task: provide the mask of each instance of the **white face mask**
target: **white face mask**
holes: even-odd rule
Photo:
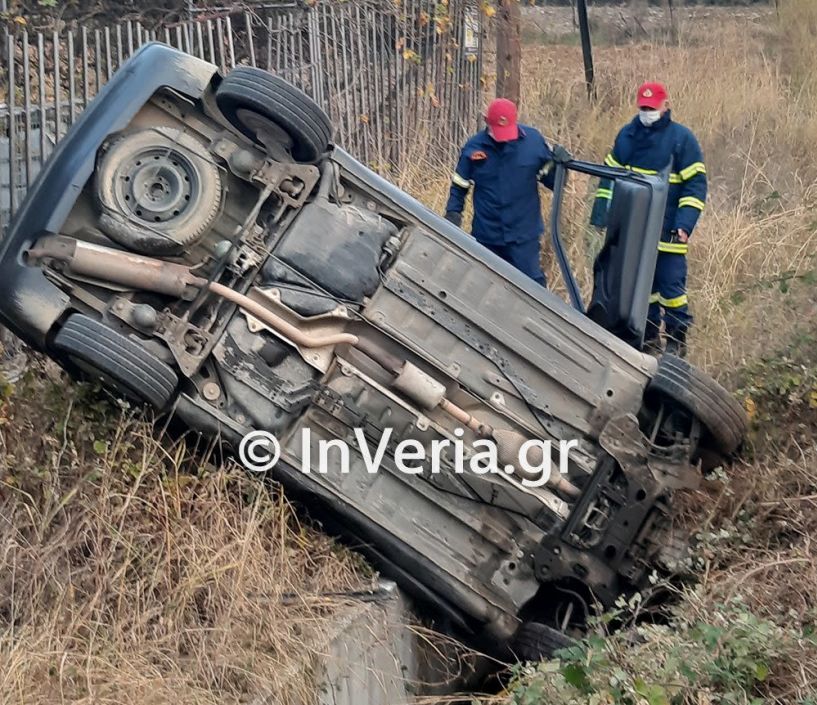
[[[641,122],[644,126],[650,126],[656,122],[660,119],[662,115],[659,110],[640,110],[639,113],[639,118]]]

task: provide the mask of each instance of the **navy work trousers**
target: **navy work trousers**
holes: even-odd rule
[[[662,320],[662,311],[667,335],[673,337],[677,334],[685,333],[694,320],[688,311],[687,282],[687,260],[685,254],[658,252],[654,281],[648,314],[647,339],[657,338]]]
[[[536,238],[524,242],[498,245],[481,244],[541,285],[546,287],[546,279],[541,267],[540,258],[540,239]]]

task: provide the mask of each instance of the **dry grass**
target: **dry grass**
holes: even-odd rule
[[[320,654],[321,638],[331,620],[351,607],[348,602],[321,597],[322,592],[364,588],[371,581],[357,560],[318,533],[300,524],[279,490],[269,493],[257,480],[204,463],[180,440],[158,439],[148,424],[122,409],[61,381],[34,379],[3,405],[0,433],[0,703],[243,703],[264,692],[274,692],[281,703],[313,702],[310,659]]]

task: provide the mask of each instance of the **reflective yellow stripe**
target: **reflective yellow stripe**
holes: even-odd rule
[[[470,188],[470,181],[465,179],[455,172],[452,176],[452,180],[454,184],[463,188]]]
[[[596,194],[596,198],[601,199],[612,200],[612,190],[608,189],[598,188]]]
[[[649,299],[649,303],[651,304],[658,303],[660,299],[660,297],[659,293],[654,293],[650,295]]]
[[[667,308],[678,308],[682,306],[687,305],[688,301],[688,296],[686,294],[670,299],[666,299],[659,296],[658,300],[661,305]]]
[[[706,170],[705,165],[701,162],[697,162],[678,173],[671,173],[669,177],[670,184],[679,184],[692,178],[699,173],[705,174]],[[608,166],[618,168],[624,168],[640,174],[649,175],[657,175],[659,171],[627,165],[623,165],[616,160],[610,152],[603,162]]]
[[[673,243],[659,242],[658,247],[658,251],[661,252],[677,254],[687,254],[688,250],[688,243]]]
[[[659,173],[654,170],[645,169],[628,165],[624,168],[626,168],[640,174],[649,175],[656,175]]]
[[[613,167],[627,169],[627,170],[646,175],[656,175],[659,173],[654,170],[646,169],[629,165],[623,165],[618,162],[609,154],[605,161],[605,165]]]
[[[679,199],[679,207],[683,207],[687,206],[695,208],[699,210],[703,211],[705,207],[705,202],[698,198],[689,196]]]
[[[704,162],[696,162],[681,171],[680,175],[683,181],[686,181],[692,178],[698,174],[706,174],[706,168]]]

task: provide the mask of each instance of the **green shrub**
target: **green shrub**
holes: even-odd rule
[[[768,702],[765,696],[767,682],[779,666],[788,667],[806,643],[812,644],[811,638],[798,631],[755,617],[738,596],[726,604],[700,611],[688,608],[695,600],[678,610],[669,624],[640,626],[604,636],[604,625],[621,618],[631,611],[633,605],[622,605],[614,612],[595,621],[600,633],[588,637],[577,646],[558,652],[555,659],[535,664],[524,664],[516,668],[509,703],[513,705],[699,705],[703,703],[721,703],[725,705],[757,705]]]

